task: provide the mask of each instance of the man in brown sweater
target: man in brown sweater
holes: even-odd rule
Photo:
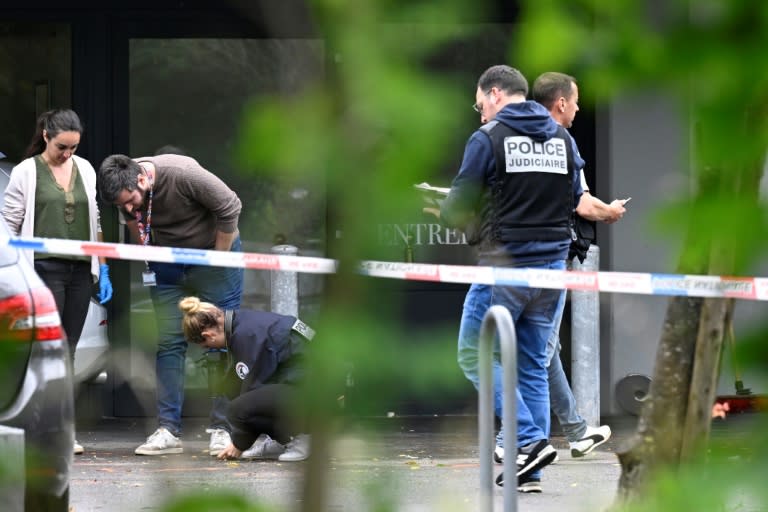
[[[135,244],[228,251],[241,251],[238,222],[242,204],[237,195],[221,180],[190,157],[171,153],[134,159],[124,155],[111,155],[102,162],[98,179],[98,187],[103,201],[116,205],[124,219]],[[154,307],[159,336],[156,364],[158,427],[134,453],[138,455],[156,455],[182,453],[181,432],[181,412],[184,396],[184,370],[187,344],[182,331],[182,315],[178,307],[179,300],[192,294],[223,309],[239,309],[243,285],[243,269],[179,263],[148,262],[142,277],[143,284],[149,288]],[[229,428],[226,419],[226,398],[213,398],[210,428],[210,454],[214,456],[230,443]]]

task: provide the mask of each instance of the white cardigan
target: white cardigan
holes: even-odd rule
[[[34,209],[36,190],[36,165],[33,156],[21,162],[12,169],[10,180],[5,192],[5,200],[2,210],[2,215],[13,233],[18,236],[27,237],[34,237]],[[89,206],[90,241],[98,241],[97,234],[101,233],[100,218],[96,197],[96,173],[91,164],[85,159],[72,155],[82,178]],[[96,283],[99,276],[99,261],[97,256],[91,256],[91,272]],[[34,255],[32,250],[22,250],[25,256],[34,264]]]

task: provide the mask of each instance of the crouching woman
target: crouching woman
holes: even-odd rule
[[[183,313],[182,328],[187,341],[209,349],[226,349],[227,364],[224,377],[229,382],[239,382],[239,391],[229,404],[227,418],[230,424],[232,443],[217,455],[221,459],[277,459],[281,461],[304,461],[309,455],[309,435],[291,433],[304,432],[300,411],[292,404],[305,373],[304,353],[314,332],[295,317],[268,312],[244,309],[225,311],[196,297],[186,297],[180,301],[179,308]]]

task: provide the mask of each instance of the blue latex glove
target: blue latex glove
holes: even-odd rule
[[[99,282],[99,298],[101,305],[107,302],[112,298],[113,290],[112,285],[109,276],[109,266],[105,263],[100,265]]]

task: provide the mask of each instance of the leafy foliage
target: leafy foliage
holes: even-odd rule
[[[768,490],[765,486],[763,476],[768,468],[766,456],[766,418],[749,414],[742,417],[731,416],[723,420],[716,420],[710,445],[701,454],[701,458],[674,471],[660,472],[644,495],[645,499],[621,509],[625,512],[647,512],[693,510],[704,510],[716,512],[749,512],[762,510],[768,501]],[[736,422],[738,434],[729,433],[728,422]]]
[[[314,19],[325,43],[328,67],[324,80],[306,84],[302,95],[279,94],[264,96],[246,109],[237,155],[241,166],[271,170],[274,181],[307,181],[325,184],[329,238],[329,255],[340,261],[340,272],[328,278],[325,308],[316,323],[318,333],[311,356],[311,370],[302,403],[315,425],[331,424],[338,410],[333,406],[351,367],[355,381],[354,397],[346,402],[348,412],[385,413],[384,405],[403,395],[437,397],[461,382],[453,354],[455,336],[429,334],[433,343],[420,343],[426,335],[415,332],[403,332],[399,318],[399,291],[388,291],[354,274],[359,260],[377,257],[377,224],[399,218],[404,211],[420,212],[422,203],[410,186],[425,180],[445,163],[445,148],[460,128],[462,117],[455,105],[470,104],[475,84],[470,80],[463,91],[445,78],[425,72],[424,65],[438,46],[455,38],[464,7],[457,1],[445,2],[439,7],[423,2],[348,2],[329,0],[312,3]],[[323,479],[323,460],[311,457],[308,478]],[[450,318],[452,325],[458,325],[458,310]],[[316,510],[323,504],[313,502]]]
[[[333,414],[330,404],[352,362],[368,406],[385,402],[395,393],[438,393],[456,377],[453,359],[435,355],[447,345],[446,337],[436,336],[441,348],[421,346],[415,340],[424,334],[403,332],[398,325],[398,297],[354,275],[355,262],[377,255],[373,225],[421,207],[408,188],[446,165],[445,147],[455,143],[455,133],[467,133],[456,106],[471,103],[474,82],[455,82],[457,74],[431,72],[426,65],[439,49],[458,39],[476,37],[478,32],[460,22],[475,7],[454,0],[436,5],[425,2],[317,0],[311,4],[313,18],[324,41],[329,69],[323,79],[304,84],[300,94],[266,94],[245,110],[237,155],[241,167],[265,169],[275,186],[288,190],[300,181],[325,184],[330,256],[340,260],[340,273],[329,278],[327,302],[317,325],[319,350],[312,352],[314,374],[303,405],[316,417],[331,423]],[[764,257],[768,230],[765,207],[757,201],[757,187],[768,144],[768,67],[761,65],[768,42],[768,4],[744,1],[648,2],[637,0],[524,1],[521,20],[508,54],[529,77],[550,69],[571,72],[586,84],[582,100],[596,104],[643,92],[663,93],[678,102],[693,140],[690,162],[678,170],[697,185],[660,210],[657,223],[669,235],[685,240],[680,270],[708,268],[713,251],[731,251],[735,258],[719,269],[742,273]],[[748,458],[736,468],[730,459],[713,455],[673,475],[660,475],[648,501],[635,510],[739,510],[726,498],[745,488],[759,496],[765,491],[751,484],[764,472],[764,457]],[[272,223],[284,219],[276,210],[266,207],[261,214]]]
[[[689,154],[681,154],[681,174],[687,176],[690,185],[656,212],[653,224],[657,232],[682,242],[679,264],[680,272],[744,275],[765,259],[768,211],[757,195],[768,148],[768,69],[758,64],[768,42],[768,6],[744,1],[723,2],[718,0],[654,2],[635,0],[580,0],[569,2],[548,1],[526,1],[517,47],[515,58],[524,69],[540,71],[559,70],[573,73],[585,84],[583,100],[598,103],[647,94],[662,96],[678,105],[686,137],[692,141]],[[731,440],[726,449],[713,448],[691,464],[654,472],[652,484],[640,490],[643,499],[634,501],[626,510],[759,510],[766,501],[763,487],[754,476],[762,473],[763,459],[753,451],[755,439],[747,436]],[[757,356],[743,359],[743,364],[764,371],[759,355],[764,354],[765,335],[742,342],[739,352]]]
[[[196,493],[187,495],[182,498],[175,500],[170,504],[162,508],[162,512],[208,512],[212,511],[221,512],[274,512],[275,508],[253,503],[245,497],[226,492],[220,493]]]

